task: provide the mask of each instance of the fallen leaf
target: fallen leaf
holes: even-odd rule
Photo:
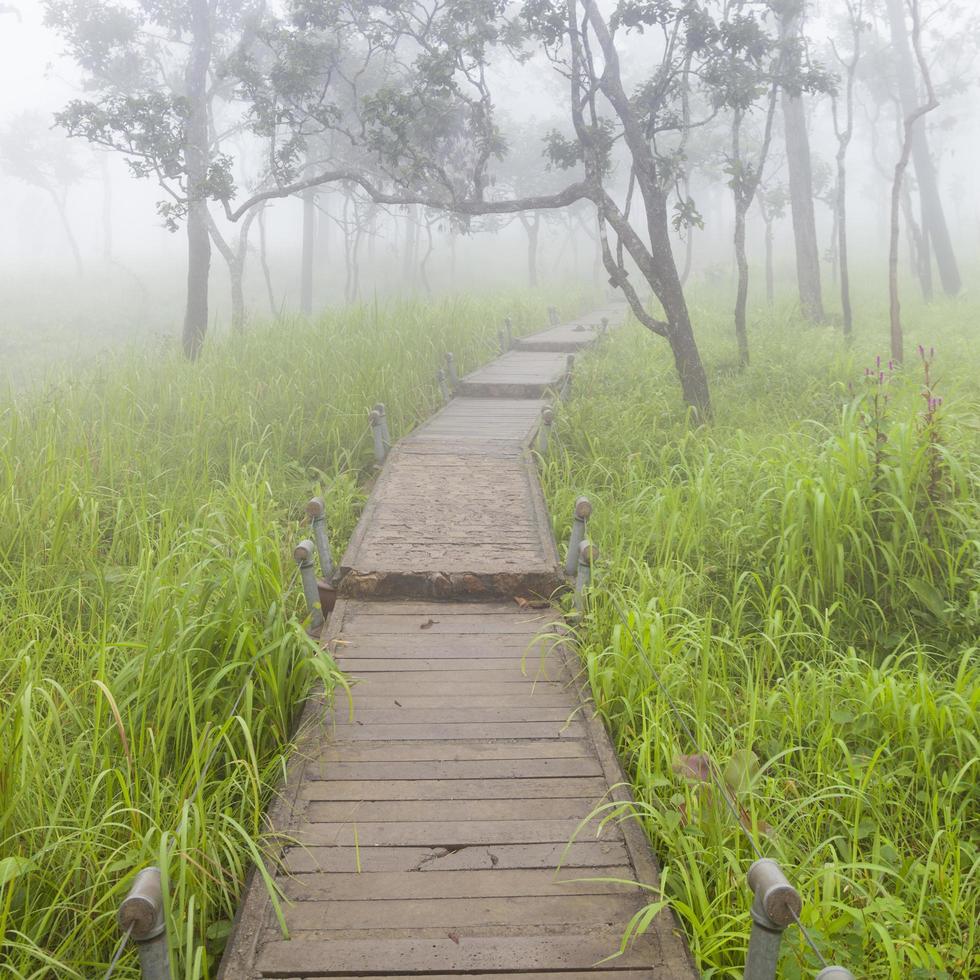
[[[455,944],[459,945],[460,941],[459,933],[454,932],[448,933],[448,938],[454,942]]]
[[[430,618],[425,622],[421,624],[419,628],[425,630],[429,629],[439,621]]]
[[[710,782],[712,777],[712,764],[709,756],[702,753],[687,755],[677,755],[672,762],[672,768],[675,773],[685,779],[700,782]]]
[[[514,596],[514,601],[521,609],[545,609],[550,608],[551,604],[549,600],[545,599],[531,599],[518,596]]]

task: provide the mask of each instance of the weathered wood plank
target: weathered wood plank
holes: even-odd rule
[[[611,928],[627,922],[638,907],[636,895],[561,895],[559,896],[405,899],[388,899],[381,905],[376,901],[301,901],[285,908],[284,915],[292,941],[316,938],[333,938],[329,934],[376,927],[384,930],[463,929],[534,924],[541,927],[558,926]]]
[[[585,733],[582,723],[574,721],[568,723],[551,721],[467,723],[438,724],[432,723],[410,724],[360,723],[356,721],[352,724],[337,725],[335,729],[337,739],[347,741],[383,741],[428,740],[442,741],[447,739],[474,740],[524,739],[528,738],[547,739],[581,739]]]
[[[640,886],[632,881],[632,869],[627,865],[581,869],[505,870],[441,871],[413,874],[402,872],[351,873],[337,872],[329,875],[301,874],[282,879],[281,885],[289,901],[329,900],[335,902],[405,899],[463,899],[523,896],[560,896],[591,894],[641,894]]]
[[[524,777],[600,776],[602,770],[597,760],[591,757],[573,757],[569,758],[505,759],[450,761],[346,762],[328,762],[307,766],[306,779],[342,780],[359,779],[387,779],[391,780],[436,779],[508,779]]]
[[[367,744],[348,744],[341,746],[327,743],[312,764],[328,771],[338,762],[447,762],[536,760],[543,759],[596,758],[589,741],[563,740],[559,742],[534,740],[517,740],[502,742],[464,743],[448,740],[421,744],[397,743],[386,747]],[[315,775],[320,769],[311,767],[307,774],[308,778],[327,778]]]
[[[384,847],[292,846],[286,849],[283,860],[286,871],[291,874],[322,872],[328,874],[339,872],[357,873],[463,871],[481,870],[496,871],[527,869],[545,869],[552,873],[560,867],[563,873],[581,869],[614,868],[629,864],[629,858],[624,844],[619,841],[576,841],[570,844],[560,843],[515,844],[484,846],[471,846],[452,851],[442,847]]]
[[[304,816],[311,823],[355,823],[360,827],[369,822],[401,822],[543,820],[583,819],[591,813],[597,801],[590,797],[553,799],[503,799],[364,801],[311,801]]]
[[[420,823],[394,823],[372,822],[353,824],[317,824],[305,822],[296,825],[293,835],[297,843],[307,846],[371,847],[376,846],[439,846],[453,848],[493,844],[566,843],[574,839],[595,840],[601,835],[602,840],[615,840],[621,838],[621,832],[616,824],[607,823],[600,828],[599,820],[584,822],[574,819],[435,821]]]
[[[266,944],[258,958],[258,967],[266,977],[287,977],[297,973],[310,977],[327,977],[346,972],[367,974],[388,972],[395,963],[402,974],[430,972],[469,973],[480,971],[529,973],[539,970],[586,970],[618,951],[621,932],[589,930],[583,934],[515,939],[507,943],[494,938],[426,940],[402,939],[316,942],[297,940]],[[619,968],[650,968],[662,964],[658,951],[648,943],[637,943],[612,962]]]
[[[301,799],[326,802],[359,801],[500,799],[513,800],[529,799],[545,801],[580,798],[599,799],[609,790],[604,779],[596,777],[539,779],[527,778],[502,779],[436,780],[365,780],[333,781],[317,780],[305,782],[298,793]]]
[[[562,723],[571,719],[573,712],[568,705],[538,705],[530,700],[523,704],[503,707],[446,707],[438,710],[398,706],[370,707],[357,704],[353,719],[362,724],[422,724],[437,720],[441,724],[512,722],[543,722],[548,721]],[[346,711],[338,720],[338,726],[347,723],[348,718]]]

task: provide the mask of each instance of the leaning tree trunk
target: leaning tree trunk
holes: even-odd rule
[[[208,166],[208,123],[207,86],[211,52],[209,0],[190,0],[191,48],[185,73],[186,95],[189,106],[184,145],[188,193],[187,227],[188,257],[186,307],[182,341],[185,355],[195,360],[201,352],[208,325],[208,286],[211,254],[206,199],[206,185]]]
[[[837,182],[836,213],[837,246],[840,275],[840,292],[842,307],[843,334],[845,338],[850,339],[853,332],[853,317],[851,301],[847,227],[845,146],[841,148],[837,156]]]
[[[81,276],[84,271],[81,253],[71,225],[67,210],[66,200],[53,189],[48,187],[49,194],[54,204],[71,250],[77,274]]]
[[[939,191],[935,167],[930,153],[926,129],[923,125],[915,127],[911,134],[911,156],[917,180],[921,202],[924,235],[928,237],[935,255],[942,285],[947,295],[956,295],[963,286]],[[919,102],[913,56],[906,21],[905,0],[886,0],[903,115],[907,117],[914,112]]]

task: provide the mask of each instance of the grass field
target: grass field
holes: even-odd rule
[[[902,370],[875,363],[887,326],[880,317],[858,316],[858,342],[848,351],[833,330],[802,327],[789,310],[754,321],[752,367],[737,371],[726,298],[705,295],[694,307],[718,414],[712,425],[695,429],[685,419],[666,346],[633,326],[581,361],[543,472],[559,535],[564,536],[573,498],[584,491],[596,501],[590,533],[604,554],[581,635],[584,665],[629,769],[665,871],[664,884],[705,976],[741,977],[749,921],[744,872],[754,855],[717,793],[702,780],[711,765],[725,775],[749,829],[805,894],[804,920],[826,956],[869,978],[975,977],[978,939],[977,636],[980,631],[980,349],[974,331],[980,310],[962,303],[907,310],[910,358]],[[520,332],[543,325],[546,297],[515,296],[353,309],[312,324],[284,323],[213,343],[200,363],[189,366],[168,346],[103,356],[80,372],[54,374],[0,406],[0,976],[100,977],[116,942],[115,912],[135,869],[157,862],[167,871],[176,976],[213,976],[247,866],[261,847],[261,813],[285,761],[291,720],[314,681],[343,698],[343,680],[296,620],[302,600],[289,548],[303,533],[303,504],[313,492],[325,493],[337,557],[356,520],[372,470],[366,410],[383,399],[396,437],[438,406],[434,372],[451,347],[463,371],[494,355],[500,318],[511,311]],[[812,976],[816,961],[791,928],[781,977]],[[924,398],[919,344],[934,348],[932,408]],[[660,677],[708,758],[684,737],[657,681]],[[641,642],[639,649],[618,616],[620,606]],[[566,316],[588,299],[566,294]],[[131,958],[115,974],[136,977]]]
[[[980,704],[980,347],[976,304],[908,305],[908,362],[894,370],[876,360],[887,340],[887,323],[866,314],[859,317],[857,344],[848,351],[833,330],[804,327],[788,312],[755,323],[752,366],[738,373],[729,318],[720,303],[695,309],[718,415],[711,427],[691,428],[677,410],[678,391],[666,348],[633,325],[581,363],[544,472],[557,534],[566,537],[574,498],[584,492],[595,502],[589,533],[602,554],[588,613],[580,628],[584,666],[629,770],[653,842],[665,863],[664,886],[705,977],[741,977],[750,923],[745,871],[755,856],[737,823],[745,823],[766,854],[777,858],[804,896],[804,920],[825,956],[865,978],[964,978],[980,976],[980,794],[977,775]],[[787,931],[780,977],[814,976],[820,966],[794,927]],[[738,822],[709,777],[714,770],[739,808]],[[667,700],[666,689],[698,743],[690,743]],[[931,407],[918,344],[930,363]]]
[[[303,603],[290,548],[301,537],[305,502],[315,491],[325,494],[337,558],[355,522],[373,466],[367,411],[377,400],[385,401],[394,438],[433,411],[440,400],[434,374],[451,348],[462,372],[495,355],[500,320],[512,312],[518,332],[543,326],[546,298],[520,295],[351,309],[313,323],[284,323],[214,343],[194,366],[171,350],[130,351],[102,358],[96,368],[50,376],[30,393],[0,400],[0,975],[38,978],[101,977],[116,942],[115,913],[136,869],[158,862],[169,878],[171,938],[177,977],[213,976],[247,867],[259,850],[264,806],[282,769],[292,720],[314,680],[331,692],[342,682],[332,662],[308,639],[296,616]],[[136,976],[132,957],[119,965],[115,976]]]

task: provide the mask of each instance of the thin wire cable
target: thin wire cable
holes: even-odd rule
[[[109,980],[111,977],[129,939],[132,931],[133,925],[131,924],[125,931],[120,938],[115,949],[107,969],[102,980]]]
[[[682,714],[650,658],[646,656],[646,649],[630,623],[619,601],[611,592],[606,592],[638,652],[642,654],[669,706],[675,720],[697,752],[699,757],[707,760],[709,773],[735,819],[736,824],[741,830],[749,842],[757,858],[762,860],[765,856],[754,837],[746,826],[728,793],[715,765],[713,758],[704,752],[698,740]],[[808,930],[794,910],[790,906],[789,911],[807,943],[818,959],[822,967],[826,968],[829,964],[815,942]]]

